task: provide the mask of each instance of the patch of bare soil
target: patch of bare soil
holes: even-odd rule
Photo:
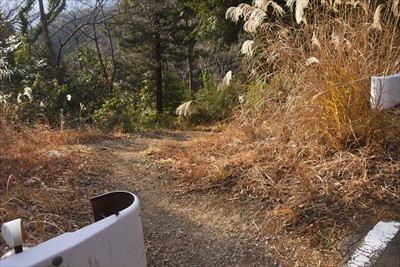
[[[219,194],[184,193],[178,181],[174,178],[174,174],[167,165],[150,157],[151,151],[161,149],[162,145],[171,140],[180,141],[195,137],[196,133],[154,133],[136,136],[115,138],[99,142],[78,145],[73,148],[83,154],[86,159],[86,165],[91,171],[91,181],[97,180],[96,184],[98,191],[125,190],[133,192],[138,196],[141,208],[148,266],[280,266],[279,260],[268,250],[268,244],[274,241],[275,237],[263,236],[259,226],[261,222],[259,213],[226,196]]]

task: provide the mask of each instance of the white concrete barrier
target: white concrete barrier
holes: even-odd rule
[[[372,108],[379,109],[387,109],[392,107],[400,103],[400,73],[388,76],[371,76],[371,104]]]
[[[95,222],[94,223],[75,232],[63,234],[20,253],[0,261],[0,267],[31,266],[98,266],[105,266],[109,267],[118,266],[146,266],[146,261],[143,235],[138,198],[130,192],[119,191],[105,194],[91,199]]]

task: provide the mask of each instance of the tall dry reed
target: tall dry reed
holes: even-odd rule
[[[263,86],[268,88],[262,98],[265,104],[256,106],[248,106],[258,114],[257,106],[274,107],[272,113],[267,107],[264,111],[266,120],[278,119],[276,120],[288,119],[295,129],[305,127],[308,133],[310,128],[314,129],[315,133],[307,137],[318,138],[336,148],[356,143],[364,143],[369,140],[381,138],[382,124],[380,115],[369,108],[370,80],[371,75],[389,75],[399,71],[400,61],[400,45],[398,1],[386,1],[383,5],[376,1],[286,1],[284,8],[273,1],[258,0],[252,6],[244,4],[228,9],[226,16],[234,21],[244,20],[244,29],[252,39],[244,42],[242,52],[247,55],[249,71],[258,80],[267,84],[277,77],[284,78],[283,86]],[[276,112],[276,94],[281,99],[279,107],[281,112]],[[254,98],[251,91],[247,98]]]

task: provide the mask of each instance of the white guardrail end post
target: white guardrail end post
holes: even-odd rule
[[[124,191],[116,191],[95,197],[91,200],[95,222],[83,228],[71,233],[65,233],[22,252],[9,257],[0,261],[0,267],[11,267],[22,266],[26,267],[53,266],[105,266],[109,267],[132,266],[146,266],[146,262],[142,224],[140,216],[139,200],[134,194]],[[18,219],[2,225],[2,233],[8,245],[12,247],[21,246],[24,239],[23,229],[21,221]]]

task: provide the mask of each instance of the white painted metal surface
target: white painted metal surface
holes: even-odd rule
[[[377,223],[373,229],[366,235],[355,252],[354,252],[350,258],[344,266],[347,267],[356,267],[373,266],[386,248],[390,241],[395,237],[397,233],[400,229],[400,223],[392,221],[393,222],[381,222],[383,221]]]
[[[112,192],[95,198],[92,202],[96,222],[75,232],[63,234],[29,249],[21,253],[0,261],[0,267],[13,266],[26,266],[105,266],[109,267],[116,266],[146,266],[144,243],[138,198],[133,194],[129,192]],[[108,202],[112,202],[110,208],[106,206]],[[121,199],[122,204],[118,201]],[[122,210],[117,210],[122,207]]]
[[[400,103],[400,73],[388,76],[371,76],[371,104],[372,108],[381,109],[387,109],[392,107]]]
[[[24,234],[23,225],[21,219],[16,219],[14,220],[6,223],[2,225],[1,229],[2,235],[7,245],[13,248],[22,245],[24,241]]]

